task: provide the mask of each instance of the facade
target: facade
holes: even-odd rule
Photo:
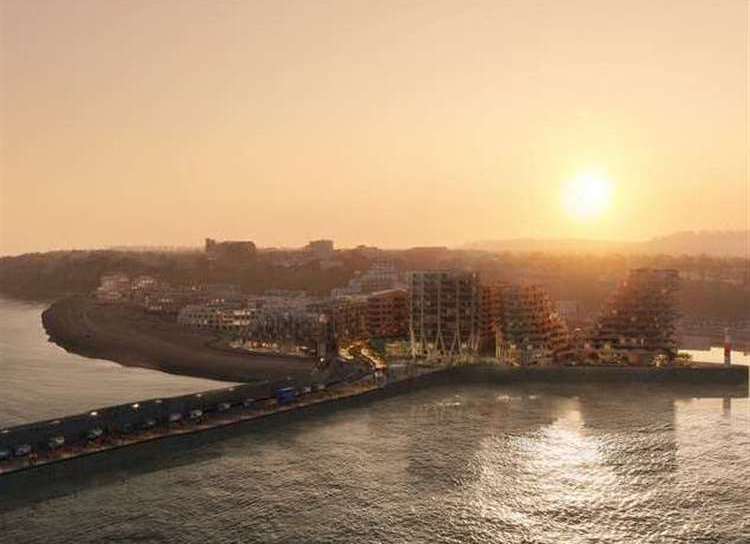
[[[273,353],[281,353],[293,355],[312,356],[320,358],[326,357],[329,352],[333,352],[330,340],[330,331],[329,322],[326,316],[318,312],[299,309],[295,310],[269,307],[259,310],[250,324],[242,333],[245,345],[252,350]]]
[[[576,323],[581,321],[583,317],[583,313],[579,302],[575,300],[559,300],[556,304],[557,312],[563,320],[569,323]]]
[[[522,286],[499,283],[486,285],[481,284],[476,273],[456,271],[416,272],[411,274],[409,301],[409,328],[413,357],[441,357],[455,358],[490,357],[514,364],[542,364],[564,360],[570,354],[567,328],[557,313],[553,302],[544,290],[537,286]]]
[[[408,295],[405,289],[390,289],[366,295],[355,295],[335,298],[331,303],[329,312],[332,317],[333,327],[336,337],[341,344],[353,341],[375,338],[406,338],[408,331]]]
[[[480,346],[481,289],[477,272],[452,271],[431,271],[413,272],[409,274],[410,297],[409,302],[409,328],[412,357],[436,358],[470,357],[478,354]]]
[[[647,362],[657,355],[665,355],[671,359],[675,357],[677,349],[675,335],[675,328],[678,315],[676,309],[676,294],[679,284],[678,271],[669,269],[654,269],[643,268],[630,271],[627,279],[623,281],[607,303],[595,325],[590,343],[604,358],[625,359],[629,362]]]
[[[567,327],[557,312],[556,307],[549,296],[541,287],[534,285],[505,285],[499,288],[499,301],[500,315],[496,322],[496,358],[515,364],[544,364],[563,361],[571,355]]]
[[[409,320],[408,315],[408,292],[404,289],[391,289],[373,293],[367,297],[366,326],[369,338],[403,338],[407,337]]]
[[[332,317],[335,335],[340,344],[345,343],[349,341],[362,340],[368,337],[367,322],[368,304],[367,297],[360,295],[354,295],[335,299],[333,300],[330,310]]]
[[[484,355],[495,355],[497,351],[498,337],[498,333],[502,333],[503,319],[503,290],[506,284],[498,283],[481,286],[480,341],[480,352]]]
[[[191,304],[184,307],[178,312],[177,319],[179,324],[195,328],[239,333],[251,325],[256,313],[254,309],[243,305],[222,303],[209,303],[207,304]]]

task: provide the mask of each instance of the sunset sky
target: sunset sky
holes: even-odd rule
[[[50,249],[137,245],[199,245],[204,237],[255,240],[257,244],[294,246],[319,237],[333,237],[339,247],[365,243],[388,247],[435,244],[458,245],[472,240],[520,237],[570,237],[637,240],[681,230],[747,228],[747,174],[748,4],[746,0],[606,1],[279,1],[1,1],[0,71],[0,255]]]

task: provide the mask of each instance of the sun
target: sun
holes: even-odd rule
[[[597,219],[604,215],[611,208],[613,188],[612,182],[604,175],[596,173],[582,173],[575,178],[566,186],[564,194],[564,203],[567,213],[574,219],[580,221],[589,221]]]

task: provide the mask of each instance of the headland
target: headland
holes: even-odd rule
[[[176,374],[232,382],[255,382],[265,380],[271,381],[289,378],[305,381],[314,371],[314,361],[308,358],[254,354],[222,349],[216,344],[216,335],[210,332],[184,328],[159,316],[150,315],[125,305],[99,305],[91,297],[79,296],[65,298],[51,305],[41,316],[46,331],[52,341],[69,351],[83,356],[110,360],[128,366],[138,366]]]

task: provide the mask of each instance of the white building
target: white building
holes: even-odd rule
[[[187,305],[179,311],[177,318],[178,324],[196,328],[224,331],[238,331],[247,328],[252,322],[256,314],[255,308],[221,303],[213,303],[209,304],[195,304]]]
[[[128,299],[131,291],[131,283],[130,279],[127,275],[120,273],[102,275],[100,279],[100,284],[95,293],[97,300],[106,303],[114,303],[123,301]]]

